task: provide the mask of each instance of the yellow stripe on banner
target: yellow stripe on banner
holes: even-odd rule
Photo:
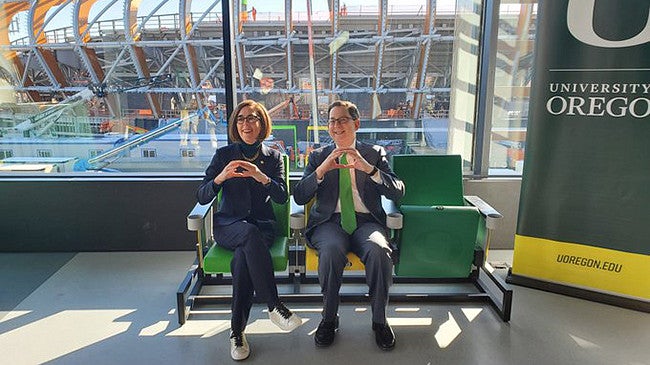
[[[540,238],[516,235],[515,238],[512,274],[562,284],[641,299],[650,300],[650,255],[637,254],[573,243],[563,242]]]

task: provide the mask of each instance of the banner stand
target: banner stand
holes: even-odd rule
[[[506,278],[507,283],[564,295],[577,298],[625,308],[643,312],[650,313],[650,302],[622,297],[617,295],[613,295],[574,287],[531,278],[513,274],[510,269]]]
[[[556,0],[539,2],[534,57],[534,72],[531,79],[528,120],[523,171],[512,267],[506,282],[650,313],[650,242],[648,238],[647,209],[650,204],[650,142],[650,29],[648,0]]]

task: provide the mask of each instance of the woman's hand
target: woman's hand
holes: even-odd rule
[[[259,169],[255,164],[241,160],[233,160],[224,168],[220,174],[215,177],[214,182],[220,184],[231,178],[235,178],[250,177],[263,184],[270,182],[270,178]]]

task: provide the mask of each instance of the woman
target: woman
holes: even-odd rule
[[[271,120],[264,106],[252,100],[245,100],[236,107],[229,121],[228,132],[232,144],[218,149],[206,171],[205,176],[197,192],[198,201],[202,204],[208,203],[221,191],[221,199],[213,219],[215,240],[219,246],[233,251],[234,255],[231,264],[233,290],[231,328],[231,357],[235,360],[245,360],[250,352],[244,332],[253,302],[253,292],[268,304],[270,320],[283,330],[290,331],[299,326],[303,321],[288,309],[279,300],[269,249],[273,242],[275,218],[270,200],[281,204],[287,202],[288,196],[284,173],[284,163],[279,152],[264,145],[262,141],[269,136],[271,129]]]

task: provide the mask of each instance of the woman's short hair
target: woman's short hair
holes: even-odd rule
[[[237,129],[237,118],[244,107],[249,107],[260,119],[260,125],[261,129],[258,137],[258,141],[262,141],[269,137],[272,127],[272,121],[266,108],[260,103],[252,99],[248,99],[239,103],[235,108],[229,119],[228,128],[228,135],[230,140],[234,142],[241,142],[243,141]]]
[[[328,108],[328,116],[329,114],[333,108],[338,107],[345,107],[347,110],[351,118],[355,120],[359,119],[360,115],[359,111],[356,105],[350,101],[338,100],[331,103]]]

